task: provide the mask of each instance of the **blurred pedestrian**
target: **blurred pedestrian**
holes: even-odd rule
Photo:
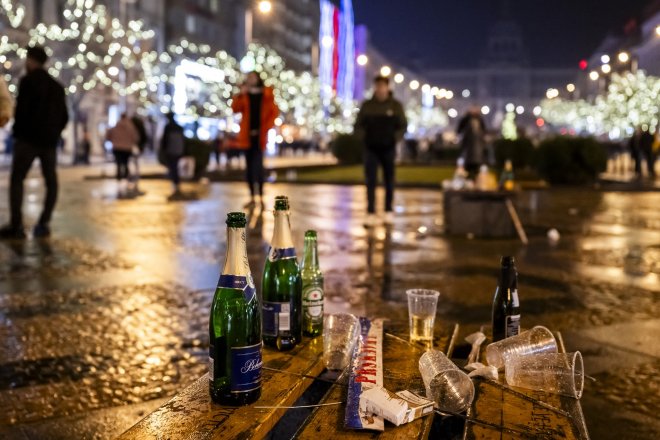
[[[38,46],[27,47],[25,66],[28,73],[20,80],[13,125],[14,149],[10,182],[10,199],[11,223],[0,230],[0,238],[25,238],[22,214],[23,183],[35,159],[39,158],[46,187],[46,193],[43,210],[39,219],[33,230],[33,235],[37,238],[50,236],[49,224],[57,199],[58,185],[56,168],[57,164],[57,147],[61,134],[68,122],[68,115],[64,87],[49,75],[44,67],[48,59],[45,49]]]
[[[83,126],[83,132],[79,147],[76,149],[76,153],[74,159],[74,165],[79,164],[90,164],[91,141],[88,128],[85,123]]]
[[[394,99],[390,90],[389,78],[384,76],[377,76],[374,80],[374,92],[372,98],[363,102],[356,119],[354,133],[364,142],[364,161],[368,206],[365,226],[370,227],[377,223],[375,204],[375,192],[377,184],[378,168],[382,166],[385,186],[385,209],[384,222],[390,224],[393,220],[392,206],[394,193],[396,146],[403,138],[407,127],[407,122],[403,108],[400,102]]]
[[[457,130],[458,134],[462,135],[461,146],[461,154],[465,161],[465,168],[473,177],[477,172],[481,164],[483,164],[487,161],[485,140],[486,130],[485,122],[481,116],[480,109],[476,106],[472,106],[464,117],[459,122]]]
[[[241,86],[240,93],[233,97],[231,106],[233,111],[242,115],[237,143],[240,148],[244,149],[246,161],[246,178],[250,191],[250,200],[246,207],[255,206],[257,194],[259,196],[261,205],[264,206],[263,191],[265,176],[263,160],[263,153],[266,147],[268,131],[274,127],[275,120],[279,114],[279,110],[274,101],[273,88],[264,85],[263,79],[255,71],[248,73],[245,81]]]
[[[655,176],[655,154],[653,150],[654,140],[654,135],[645,127],[638,126],[631,137],[628,142],[628,147],[634,162],[635,178],[642,179],[642,160],[646,160],[647,170],[649,177],[654,178]]]
[[[184,154],[185,142],[184,129],[176,123],[174,113],[168,113],[167,117],[168,121],[164,129],[160,145],[161,151],[167,165],[169,174],[173,187],[173,192],[169,197],[170,200],[176,200],[182,197],[180,189],[179,161]]]
[[[0,75],[0,128],[4,127],[9,121],[13,116],[13,100],[9,92],[4,78]]]
[[[139,189],[140,171],[139,161],[141,155],[147,147],[149,140],[144,121],[140,116],[136,114],[130,119],[138,133],[138,141],[136,147],[133,148],[131,158],[134,164],[135,171],[132,177],[133,187],[133,191],[138,195],[144,195]]]
[[[108,130],[105,138],[112,143],[112,151],[114,156],[117,169],[116,177],[118,184],[118,195],[121,197],[128,195],[129,187],[128,183],[129,173],[128,164],[134,148],[139,141],[139,134],[133,123],[126,113],[122,113],[121,117],[115,126]]]

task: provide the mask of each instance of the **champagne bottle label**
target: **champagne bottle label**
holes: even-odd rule
[[[261,350],[262,346],[261,343],[250,346],[242,347],[231,347],[231,392],[244,392],[251,391],[260,387],[261,380],[262,360]]]
[[[291,307],[289,302],[271,302],[263,301],[263,335],[276,337],[279,336],[291,336],[291,319],[290,315]]]
[[[215,368],[214,370],[215,364],[214,360],[215,356],[215,348],[213,344],[212,343],[209,347],[209,376],[212,382],[216,377],[215,372]]]
[[[292,248],[275,248],[271,247],[268,254],[268,258],[271,263],[276,261],[296,258],[295,248],[291,247]]]
[[[518,335],[520,331],[520,314],[516,315],[511,315],[506,317],[505,338]]]
[[[303,311],[305,318],[310,319],[313,323],[322,320],[323,312],[323,291],[321,287],[317,285],[308,285],[303,290]]]
[[[220,276],[218,288],[228,288],[233,289],[242,290],[245,298],[246,302],[250,302],[254,298],[256,294],[256,290],[254,282],[251,275],[244,276],[230,275],[224,275],[224,274]]]

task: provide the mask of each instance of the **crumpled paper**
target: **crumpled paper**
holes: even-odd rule
[[[481,377],[492,380],[498,380],[498,371],[496,367],[492,366],[487,366],[479,362],[474,362],[466,365],[464,369],[471,372],[467,376],[471,378],[476,377]]]
[[[480,332],[476,332],[469,335],[464,340],[473,346],[467,360],[468,364],[476,362],[479,360],[480,347],[486,339],[485,333]]]

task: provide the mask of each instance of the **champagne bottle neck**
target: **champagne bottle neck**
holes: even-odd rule
[[[224,267],[222,271],[222,275],[238,275],[245,276],[250,274],[249,261],[248,263],[245,235],[245,228],[237,228],[227,227],[227,249]]]
[[[275,219],[273,237],[271,244],[271,248],[278,249],[294,248],[288,212],[276,210],[274,215]]]

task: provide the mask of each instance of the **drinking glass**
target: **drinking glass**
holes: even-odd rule
[[[439,292],[434,290],[418,289],[411,289],[406,291],[408,302],[410,334],[410,341],[415,342],[419,341],[428,344],[432,344],[434,329],[434,323],[437,307]]]

